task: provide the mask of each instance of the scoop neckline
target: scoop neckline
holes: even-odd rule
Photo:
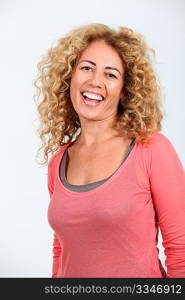
[[[134,145],[131,152],[129,154],[126,159],[111,176],[104,182],[100,185],[91,190],[82,192],[83,191],[77,192],[79,191],[73,191],[66,188],[63,184],[60,178],[60,163],[63,155],[66,150],[71,144],[75,142],[76,141],[71,141],[73,142],[69,142],[64,149],[60,149],[63,151],[59,152],[59,154],[58,159],[56,164],[57,164],[56,168],[57,172],[57,181],[58,185],[62,191],[69,195],[80,197],[87,196],[94,194],[102,190],[107,187],[108,184],[112,183],[126,167],[134,155],[137,145],[137,141],[135,141]]]

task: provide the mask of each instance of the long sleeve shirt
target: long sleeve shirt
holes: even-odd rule
[[[52,277],[86,277],[91,278],[100,277],[135,278],[185,277],[185,174],[183,166],[172,143],[164,134],[156,132],[152,134],[151,141],[147,144],[136,142],[129,155],[115,172],[104,182],[98,186],[86,191],[75,191],[66,187],[60,177],[60,165],[66,149],[72,143],[70,142],[60,147],[50,159],[48,165],[48,188],[50,196],[50,202],[48,208],[48,220],[53,232],[53,254]],[[165,271],[158,256],[159,252],[157,246],[159,227],[161,231],[166,258],[165,263],[168,271]]]

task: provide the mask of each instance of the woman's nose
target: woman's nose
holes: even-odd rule
[[[90,77],[89,83],[90,83],[95,86],[102,86],[103,84],[103,75],[99,72],[94,71],[92,74],[91,79]]]

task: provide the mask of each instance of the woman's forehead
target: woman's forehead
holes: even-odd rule
[[[107,44],[102,40],[97,40],[99,41],[94,41],[90,43],[87,47],[81,54],[78,60],[78,64],[79,63],[84,60],[85,61],[92,61],[95,63],[100,63],[108,65],[111,64],[116,64],[118,68],[123,68],[123,63],[116,49],[115,49],[111,46]]]

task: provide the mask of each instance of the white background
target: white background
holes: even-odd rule
[[[1,170],[0,174],[1,190],[0,213],[0,277],[51,277],[52,251],[52,231],[47,220],[47,210],[49,202],[49,194],[47,187],[46,167],[39,167],[35,160],[36,150],[41,144],[35,132],[37,128],[36,115],[36,109],[33,97],[34,92],[33,81],[36,75],[36,65],[42,55],[62,36],[76,26],[92,22],[103,23],[113,27],[127,26],[144,35],[149,46],[156,50],[155,68],[160,79],[165,101],[166,118],[163,122],[163,128],[162,133],[168,137],[174,146],[184,166],[185,162],[184,116],[185,104],[184,76],[185,64],[184,54],[185,50],[185,1],[181,0],[101,0],[85,1],[39,0],[26,1],[16,0],[0,0],[0,19],[1,37],[0,55],[1,111],[0,125],[1,131]],[[164,266],[165,258],[160,238],[159,246],[161,250],[160,255]]]

